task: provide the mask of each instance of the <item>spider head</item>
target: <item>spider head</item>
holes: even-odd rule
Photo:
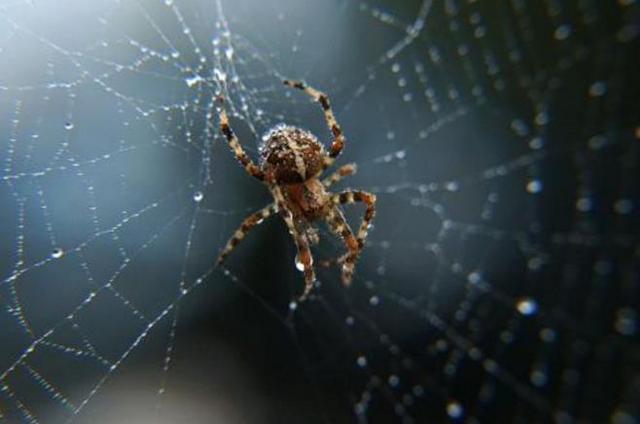
[[[278,125],[266,133],[263,137],[264,144],[261,149],[262,168],[265,173],[273,173],[277,184],[294,184],[303,182],[318,175],[323,169],[325,155],[323,146],[313,134],[297,127],[284,125]]]

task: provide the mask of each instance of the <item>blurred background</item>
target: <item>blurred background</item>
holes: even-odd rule
[[[640,302],[640,79],[640,6],[636,0],[514,1],[433,0],[413,1],[210,0],[58,1],[4,0],[0,12],[0,422],[190,423],[385,422],[588,422],[637,423],[640,403],[640,356],[638,309]],[[328,145],[331,139],[320,108],[305,95],[282,86],[282,78],[301,79],[328,94],[348,142],[336,166],[355,161],[359,171],[333,189],[364,189],[378,196],[377,214],[351,288],[342,287],[337,268],[317,268],[319,282],[310,299],[298,304],[304,279],[295,266],[295,247],[280,217],[273,217],[254,229],[219,268],[213,265],[220,250],[246,216],[272,202],[266,188],[244,173],[219,132],[215,94],[225,94],[233,129],[256,162],[263,134],[282,121],[310,130]],[[345,246],[320,222],[321,243],[313,249],[315,263],[340,255]],[[358,227],[365,208],[358,205],[344,207],[352,227]]]

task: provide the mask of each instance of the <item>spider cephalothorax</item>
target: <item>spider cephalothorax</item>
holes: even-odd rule
[[[324,219],[333,232],[343,239],[347,252],[336,260],[342,267],[342,282],[348,286],[352,280],[355,263],[364,245],[368,230],[375,213],[375,196],[368,192],[351,190],[335,194],[327,191],[330,186],[356,171],[355,164],[344,165],[333,174],[321,181],[317,177],[331,165],[344,147],[345,139],[331,109],[328,97],[323,93],[300,82],[284,80],[284,84],[304,91],[321,105],[328,125],[334,137],[328,153],[313,134],[300,128],[281,124],[270,130],[263,138],[264,145],[261,149],[261,166],[256,166],[244,151],[229,124],[222,97],[218,98],[222,106],[220,110],[220,127],[236,157],[249,174],[268,185],[275,202],[246,218],[217,258],[220,264],[252,228],[276,212],[280,213],[294,239],[298,252],[296,259],[298,266],[304,273],[306,286],[301,299],[306,298],[313,286],[315,279],[312,256],[308,245],[318,243],[318,234],[313,224],[315,220]],[[362,202],[368,205],[363,220],[355,236],[338,205]]]

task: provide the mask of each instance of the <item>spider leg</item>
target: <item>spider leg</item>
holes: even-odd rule
[[[343,263],[342,278],[344,285],[350,284],[356,261],[364,245],[368,232],[369,226],[375,215],[375,207],[376,199],[375,195],[362,191],[345,191],[332,196],[332,201],[335,206],[330,211],[327,216],[329,224],[336,233],[340,234],[348,248],[349,252],[337,259],[337,263]],[[339,204],[350,204],[357,202],[364,202],[367,206],[363,220],[358,231],[357,238],[354,238],[351,230],[346,222],[342,213],[336,206]]]
[[[295,225],[292,213],[286,207],[286,202],[281,190],[278,186],[273,186],[272,191],[278,208],[293,238],[297,248],[297,253],[296,262],[302,265],[305,281],[305,288],[303,294],[300,296],[299,301],[304,301],[311,291],[316,279],[313,267],[313,258],[310,251],[309,242],[304,232]]]
[[[367,207],[362,222],[358,231],[357,239],[360,248],[363,247],[367,236],[369,227],[375,215],[376,196],[373,194],[368,192],[356,190],[347,190],[332,196],[332,201],[337,204],[350,204],[358,202],[362,202],[366,204]]]
[[[341,167],[335,172],[328,177],[323,180],[322,182],[326,189],[330,187],[341,180],[345,177],[355,174],[357,170],[356,163],[351,163],[345,165]]]
[[[300,81],[290,80],[284,80],[283,83],[288,86],[302,90],[318,102],[319,102],[324,112],[326,122],[334,137],[333,141],[327,156],[325,159],[324,170],[330,166],[331,166],[344,147],[345,142],[345,138],[332,110],[328,96],[322,92],[314,88],[308,86],[304,83]]]
[[[261,181],[265,180],[265,175],[261,169],[256,165],[253,162],[246,153],[242,147],[237,137],[230,126],[228,116],[225,109],[223,96],[219,96],[217,100],[219,101],[221,107],[219,112],[220,126],[221,131],[225,136],[230,147],[240,164],[244,167],[248,174],[256,178]]]
[[[267,218],[277,211],[277,207],[274,203],[252,214],[246,218],[228,241],[225,247],[218,257],[217,264],[222,263],[229,254],[239,243],[252,228],[261,223]]]
[[[326,220],[329,226],[334,233],[341,237],[348,251],[335,261],[342,264],[342,281],[345,286],[349,286],[351,284],[354,268],[361,248],[358,242],[346,220],[342,212],[335,204],[327,213]],[[333,261],[326,261],[329,264]]]

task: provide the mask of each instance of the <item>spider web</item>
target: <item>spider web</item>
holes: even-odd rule
[[[554,0],[497,2],[431,0],[403,2],[359,1],[96,1],[35,2],[24,0],[0,4],[0,113],[1,143],[0,422],[426,422],[637,422],[640,395],[638,193],[640,147],[638,5],[635,0],[558,2]],[[245,149],[255,158],[262,134],[280,122],[298,125],[330,139],[319,107],[302,94],[281,86],[282,78],[302,79],[329,94],[348,141],[338,165],[356,161],[359,173],[339,185],[371,191],[378,196],[378,211],[351,288],[341,287],[338,270],[318,268],[319,284],[310,300],[297,304],[304,280],[294,266],[295,250],[283,224],[274,218],[255,229],[220,268],[212,262],[245,215],[271,202],[267,192],[240,169],[217,129],[216,93],[225,93],[233,125]],[[341,254],[343,246],[324,228],[315,262]],[[363,209],[348,207],[348,217],[355,227]]]

